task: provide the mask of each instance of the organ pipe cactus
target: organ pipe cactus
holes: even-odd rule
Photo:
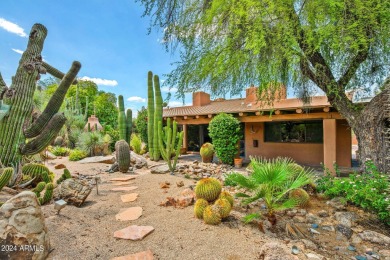
[[[153,160],[154,149],[154,145],[153,140],[155,129],[154,128],[154,100],[153,79],[153,74],[150,70],[148,73],[148,82],[147,80],[148,86],[148,108],[147,106],[148,118],[147,130],[148,136],[148,147],[151,161],[152,160]]]
[[[167,118],[167,125],[164,131],[160,120],[159,122],[158,127],[158,135],[159,147],[161,154],[163,158],[168,164],[169,169],[172,175],[176,167],[177,160],[180,153],[180,150],[182,146],[183,136],[183,132],[177,133],[177,122],[173,120],[173,126],[171,126],[170,119],[171,118]],[[174,157],[172,161],[172,154],[174,154]]]
[[[42,24],[35,24],[32,28],[29,37],[28,45],[20,60],[19,65],[9,89],[0,74],[0,98],[6,106],[9,106],[9,110],[5,116],[0,120],[0,160],[3,165],[7,167],[11,166],[15,167],[14,175],[19,176],[20,171],[19,169],[22,155],[29,155],[38,153],[45,149],[56,136],[64,124],[66,119],[64,115],[58,112],[68,89],[74,81],[81,66],[80,62],[74,61],[68,73],[64,74],[42,60],[41,54],[47,33],[47,29]],[[42,114],[36,120],[31,120],[33,108],[33,97],[36,86],[36,81],[46,72],[56,77],[61,79],[58,88],[52,96]],[[29,141],[25,142],[28,137]]]

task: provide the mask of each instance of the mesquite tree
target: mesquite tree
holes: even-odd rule
[[[293,87],[304,99],[312,89],[322,90],[330,102],[348,122],[358,139],[361,160],[371,159],[380,170],[390,172],[389,143],[389,101],[390,83],[382,85],[389,72],[390,64],[390,6],[387,0],[362,1],[358,0],[247,0],[234,1],[220,0],[187,1],[165,0],[139,0],[145,7],[145,14],[152,17],[152,26],[157,26],[164,30],[164,38],[167,48],[180,46],[182,51],[177,67],[169,74],[165,84],[178,87],[178,93],[182,95],[187,92],[192,92],[199,88],[207,89],[216,95],[228,93],[237,94],[251,84],[260,85],[260,91],[267,91],[267,87],[272,86],[269,82],[282,82],[289,87]],[[371,86],[375,83],[382,86],[381,92],[366,105],[354,103],[347,97],[346,92]]]
[[[66,120],[63,114],[58,112],[69,87],[74,81],[81,66],[80,62],[75,61],[66,75],[43,61],[41,54],[47,33],[47,29],[42,24],[35,24],[32,28],[29,37],[28,45],[20,60],[19,65],[9,89],[0,74],[0,99],[4,104],[8,106],[5,116],[0,120],[0,161],[3,166],[11,166],[15,168],[15,176],[19,171],[19,166],[22,156],[35,154],[41,151],[56,137]],[[58,88],[52,96],[43,112],[39,115],[32,116],[33,108],[33,95],[36,87],[36,83],[40,76],[46,72],[60,79],[61,79]]]

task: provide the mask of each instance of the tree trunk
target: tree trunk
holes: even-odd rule
[[[389,83],[385,90],[374,98],[370,103],[366,105],[357,119],[355,124],[352,128],[356,135],[359,147],[359,158],[363,169],[367,160],[372,160],[375,165],[381,172],[390,174],[390,97],[390,88]]]

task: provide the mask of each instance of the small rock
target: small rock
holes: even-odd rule
[[[314,250],[318,249],[318,247],[315,243],[310,240],[306,239],[301,239],[301,240],[304,244],[306,249],[309,249]]]
[[[111,189],[111,191],[129,191],[134,190],[138,188],[137,186],[132,186],[128,187],[116,187]]]
[[[316,229],[320,226],[317,224],[313,224],[310,226],[314,229]]]
[[[380,250],[379,252],[380,256],[387,258],[390,258],[390,250]]]
[[[120,213],[119,213],[115,216],[116,218],[116,220],[123,221],[129,221],[138,219],[141,215],[142,217],[142,211],[143,211],[141,207],[132,207],[130,208],[129,208]]]
[[[352,245],[350,245],[346,248],[350,251],[356,251],[356,247]]]
[[[294,216],[293,219],[294,222],[299,223],[305,223],[306,222],[306,218],[301,216]]]
[[[349,239],[350,239],[353,233],[353,231],[349,227],[339,224],[336,226],[336,230]]]
[[[367,260],[367,257],[359,255],[354,257],[356,258],[354,259],[359,260]]]
[[[334,216],[337,221],[342,225],[350,228],[352,225],[353,221],[357,219],[357,217],[355,213],[351,212],[336,212]]]
[[[309,231],[313,234],[319,234],[321,233],[312,228],[310,228]]]
[[[58,164],[53,167],[56,169],[61,169],[68,168],[63,164]]]
[[[322,219],[315,215],[311,213],[308,213],[306,216],[307,222],[310,223],[320,224],[322,221]]]
[[[300,251],[297,246],[293,245],[295,246],[292,246],[291,253],[295,255],[299,254],[300,252]]]
[[[168,166],[169,165],[164,164],[164,165],[155,166],[150,169],[151,173],[154,174],[165,174],[170,172],[170,170]]]
[[[360,233],[359,234],[360,238],[366,241],[383,245],[389,245],[390,243],[390,237],[384,235],[380,233],[373,231],[367,230]]]
[[[132,202],[136,200],[138,196],[138,194],[136,193],[131,193],[129,194],[121,195],[121,198],[122,202]]]
[[[160,187],[161,189],[165,189],[170,188],[170,185],[164,182],[165,183],[160,183]]]
[[[330,205],[332,207],[337,210],[345,210],[346,208],[346,206],[345,199],[341,197],[336,197],[331,200],[326,202],[326,204]]]
[[[297,210],[295,209],[287,211],[286,215],[287,213],[287,216],[293,217],[297,214]]]
[[[117,238],[133,240],[141,240],[146,236],[151,233],[155,229],[151,226],[141,226],[133,225],[131,226],[130,226],[120,230],[114,232],[114,237]]]
[[[308,260],[321,260],[326,258],[324,256],[312,253],[309,253],[305,254]]]
[[[144,251],[133,254],[117,257],[112,258],[111,260],[153,260],[154,258],[153,254],[151,250],[147,250],[149,251]]]
[[[358,235],[354,233],[351,238],[351,242],[354,244],[359,244],[363,241],[362,240]]]
[[[275,242],[270,242],[263,244],[263,245],[260,249],[260,259],[267,260],[282,260],[280,259],[287,260],[294,260],[298,259],[298,257],[291,254],[291,252],[287,247],[287,246],[281,243]]]
[[[183,181],[179,181],[177,182],[176,183],[177,187],[183,187],[184,186],[184,182]]]
[[[323,210],[322,210],[317,213],[319,217],[325,218],[323,217],[329,217],[329,215],[327,211]]]
[[[331,231],[329,232],[334,232],[335,230],[334,226],[332,225],[322,225],[321,228],[322,230]]]

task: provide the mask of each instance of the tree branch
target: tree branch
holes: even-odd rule
[[[345,89],[345,87],[351,79],[355,74],[361,63],[365,61],[367,59],[368,55],[368,48],[364,48],[363,50],[360,50],[352,60],[349,66],[345,72],[342,76],[337,82],[338,87],[344,89]]]

